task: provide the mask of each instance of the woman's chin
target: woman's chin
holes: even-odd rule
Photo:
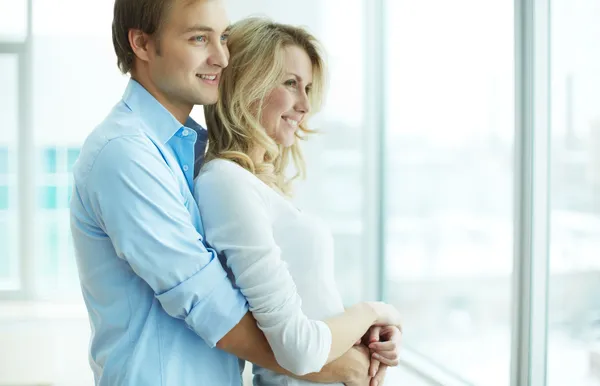
[[[282,147],[287,148],[291,147],[295,142],[295,135],[293,134],[288,137],[286,137],[280,142],[279,143]]]

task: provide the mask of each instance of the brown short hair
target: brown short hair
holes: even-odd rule
[[[122,73],[126,74],[130,72],[132,68],[134,59],[134,53],[129,42],[128,33],[130,29],[138,29],[147,34],[152,35],[157,34],[160,30],[162,24],[174,0],[115,0],[114,9],[114,14],[112,26],[112,36],[113,44],[117,58],[117,64]]]

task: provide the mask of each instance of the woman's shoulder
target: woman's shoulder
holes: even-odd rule
[[[224,159],[214,159],[205,163],[201,168],[195,182],[196,188],[200,187],[215,186],[226,188],[240,188],[249,187],[260,188],[259,179],[250,172],[238,164],[232,161]]]
[[[199,176],[213,173],[218,172],[231,174],[232,173],[240,173],[245,170],[242,166],[232,161],[225,159],[220,158],[216,158],[204,163],[200,169]]]

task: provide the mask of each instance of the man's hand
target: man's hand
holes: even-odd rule
[[[383,385],[383,384],[388,366],[381,364],[380,364],[377,372],[375,376],[371,379],[370,386],[376,386]]]
[[[348,359],[352,361],[352,365],[348,367],[352,370],[348,375],[348,379],[343,383],[347,386],[369,386],[370,384],[371,378],[368,373],[370,362],[370,353],[368,348],[363,345],[356,345],[349,350],[345,355]]]

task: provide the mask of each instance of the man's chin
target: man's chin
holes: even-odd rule
[[[200,96],[197,98],[196,99],[195,104],[198,105],[212,105],[216,103],[218,99],[217,96],[213,96],[203,95],[205,96]]]

